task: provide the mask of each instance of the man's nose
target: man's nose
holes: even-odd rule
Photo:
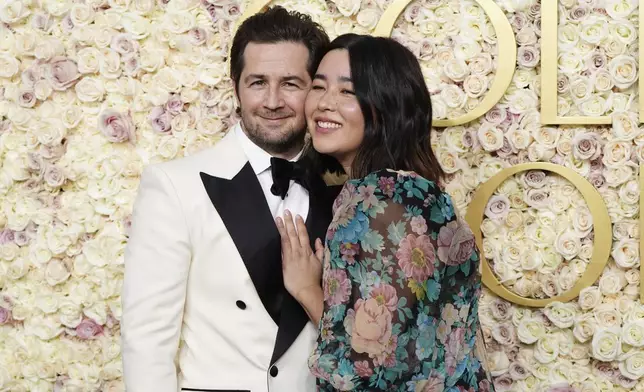
[[[264,106],[269,109],[273,110],[278,109],[284,106],[284,101],[279,86],[271,86],[268,90],[265,102],[264,101]]]

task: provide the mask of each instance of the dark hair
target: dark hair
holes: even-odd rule
[[[338,49],[344,49],[348,51],[353,88],[363,114],[365,126],[363,139],[351,168],[351,176],[357,179],[375,171],[389,168],[397,170],[413,171],[426,178],[437,183],[443,178],[444,172],[432,150],[430,140],[430,133],[432,122],[432,109],[430,96],[418,61],[411,51],[391,38],[375,37],[366,35],[346,34],[338,37],[329,44],[326,53]],[[319,169],[338,173],[343,171],[337,162],[320,153],[317,158]]]
[[[230,55],[230,75],[236,89],[238,86],[239,80],[244,67],[244,53],[248,43],[274,43],[285,42],[302,43],[309,50],[309,60],[307,66],[308,71],[312,78],[324,53],[324,49],[329,43],[329,37],[321,26],[313,21],[309,16],[295,11],[288,11],[280,6],[269,7],[265,12],[261,12],[247,18],[238,28],[233,39]]]

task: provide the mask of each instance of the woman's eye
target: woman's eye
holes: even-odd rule
[[[322,86],[317,85],[313,85],[315,86],[312,86],[312,90],[321,90],[323,89]]]
[[[351,90],[343,89],[342,92],[344,94],[355,95],[355,92]]]

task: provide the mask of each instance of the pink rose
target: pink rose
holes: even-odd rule
[[[417,237],[410,233],[400,241],[399,248],[396,253],[396,257],[399,265],[405,273],[407,278],[411,278],[418,282],[423,282],[434,272],[435,252],[434,246],[427,235],[422,235]]]
[[[47,75],[53,89],[59,91],[63,91],[73,86],[80,77],[76,63],[72,60],[64,57],[55,57],[50,61]]]
[[[386,352],[389,343],[392,336],[392,315],[385,305],[379,305],[377,299],[371,298],[366,300],[360,299],[356,302],[355,307],[356,314],[352,330],[351,343],[352,349],[358,353],[366,353],[374,357]]]
[[[111,109],[107,109],[99,116],[98,125],[99,130],[104,134],[109,141],[119,143],[134,139],[134,135],[135,127],[129,114],[123,114]]]
[[[99,335],[103,333],[103,327],[99,325],[94,321],[90,319],[86,318],[75,328],[76,333],[78,338],[85,340],[92,339]]]
[[[127,33],[122,33],[113,36],[110,46],[111,49],[118,53],[122,55],[130,55],[135,53],[138,49],[138,42],[132,39],[131,35]]]
[[[0,233],[0,245],[3,245],[14,241],[14,231],[9,229],[3,229]]]
[[[155,132],[160,133],[168,133],[171,129],[171,117],[168,112],[164,111],[164,109],[160,107],[156,107],[151,110],[149,117],[150,124]]]
[[[468,260],[469,260],[475,248],[475,240],[473,234],[468,226],[461,222],[453,221],[441,227],[438,238],[438,258],[447,265],[459,265]]]
[[[379,305],[384,305],[392,312],[397,311],[398,298],[396,290],[392,285],[382,283],[380,286],[373,288],[370,294],[370,297],[377,300]]]
[[[323,285],[324,293],[324,301],[330,306],[332,306],[344,303],[348,301],[351,291],[351,284],[344,269],[332,269],[325,273]]]
[[[177,94],[172,94],[168,100],[165,105],[166,110],[172,115],[174,116],[182,112],[184,107],[184,103],[181,99],[181,96]]]
[[[485,216],[491,219],[504,219],[509,212],[510,208],[510,202],[509,198],[505,195],[493,195],[489,200],[486,207],[485,212]]]

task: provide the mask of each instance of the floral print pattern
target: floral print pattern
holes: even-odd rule
[[[477,311],[481,287],[478,271],[479,255],[471,230],[456,214],[450,198],[433,183],[413,173],[382,170],[360,179],[348,181],[334,203],[334,218],[326,235],[323,282],[324,294],[324,309],[317,346],[309,361],[310,369],[317,378],[319,391],[371,391],[458,392],[491,391],[490,381],[475,354],[474,345],[479,324]]]

